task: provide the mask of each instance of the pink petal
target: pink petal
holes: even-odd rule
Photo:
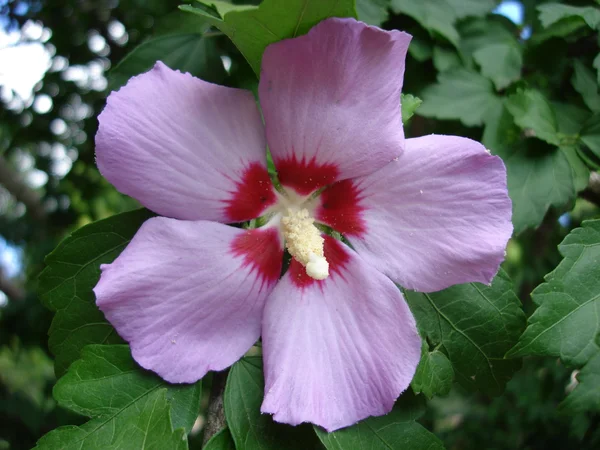
[[[351,19],[332,18],[319,23],[307,35],[274,43],[267,47],[263,55],[259,94],[266,125],[268,143],[282,184],[293,188],[301,194],[307,194],[336,180],[368,174],[388,163],[401,152],[404,137],[400,109],[400,98],[407,48],[412,36],[398,31],[385,31]]]
[[[499,265],[503,260],[505,247],[512,233],[511,206],[506,184],[506,170],[501,159],[488,153],[481,144],[465,138],[450,136],[432,135],[406,140],[405,152],[395,161],[372,175],[332,186],[323,192],[317,214],[319,220],[346,234],[357,252],[369,263],[406,288],[427,292],[441,290],[451,285],[476,281],[488,284],[497,272]]]
[[[259,339],[264,302],[280,276],[282,257],[282,244],[275,228],[248,231],[212,222],[202,221],[193,222],[164,218],[152,218],[143,225],[128,246],[112,264],[102,266],[102,276],[94,290],[99,307],[120,335],[130,343],[134,359],[143,367],[154,371],[169,382],[193,382],[201,378],[210,370],[222,370],[237,360]]]
[[[413,317],[399,290],[387,277],[368,265],[346,246],[326,236],[325,255],[330,264],[331,274],[326,280],[318,282],[306,276],[304,268],[294,261],[267,301],[263,323],[263,352],[265,375],[265,396],[261,411],[274,414],[274,420],[294,425],[309,421],[330,431],[351,425],[366,417],[387,414],[391,409],[395,400],[408,386],[413,376],[420,357],[420,341]]]
[[[275,195],[266,168],[266,144],[263,125],[254,98],[250,92],[214,85],[171,69],[159,62],[151,71],[131,79],[126,86],[109,96],[105,110],[99,117],[99,129],[96,139],[96,157],[99,170],[118,190],[137,199],[143,205],[161,215],[180,219],[197,220],[202,219],[226,222],[239,222],[257,217],[269,206],[275,203]]]

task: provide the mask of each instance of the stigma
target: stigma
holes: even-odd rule
[[[285,216],[281,220],[287,250],[297,261],[305,267],[307,275],[316,280],[323,280],[329,276],[329,265],[324,256],[324,240],[320,232],[314,224],[314,220],[310,215],[306,209],[298,209],[289,208]]]

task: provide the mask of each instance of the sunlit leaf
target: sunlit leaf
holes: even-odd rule
[[[213,6],[221,18],[203,9],[189,5],[180,6],[182,10],[200,15],[210,24],[218,28],[229,37],[244,56],[258,76],[260,69],[263,51],[270,44],[288,38],[292,38],[307,33],[309,29],[321,21],[329,17],[356,17],[354,6],[354,0],[290,0],[283,2],[279,0],[264,0],[258,7],[246,6],[236,6],[221,1],[195,0],[207,7]]]
[[[438,72],[443,72],[455,68],[460,67],[462,64],[459,56],[453,49],[445,48],[440,46],[436,46],[433,50],[433,63],[435,67]]]
[[[455,12],[451,5],[445,0],[424,0],[420,1],[406,0],[391,0],[391,8],[395,13],[407,15],[411,17],[421,24],[425,29],[438,34],[446,39],[451,43],[456,46],[458,45],[459,35],[454,25],[456,18]]]
[[[510,43],[499,43],[490,45],[480,48],[473,53],[473,57],[477,63],[481,68],[481,73],[493,81],[498,90],[503,89],[513,82],[519,79],[521,74],[522,60],[522,53],[519,47]]]
[[[496,0],[445,0],[450,4],[454,11],[455,16],[459,19],[467,17],[480,16],[484,16],[493,10],[497,3]]]
[[[390,4],[390,0],[356,0],[356,9],[359,20],[369,24],[379,26],[388,19],[389,14],[388,9]]]
[[[422,100],[410,94],[401,94],[402,119],[404,124],[413,116],[415,112],[422,103]]]
[[[534,136],[547,142],[554,145],[560,145],[560,140],[558,134],[558,126],[555,114],[550,104],[540,92],[532,89],[520,90],[516,93],[509,96],[506,103],[506,107],[513,116],[516,124]]]
[[[474,126],[481,125],[488,113],[499,104],[500,100],[496,95],[491,81],[475,72],[460,68],[438,74],[438,83],[429,86],[422,92],[421,96],[423,103],[418,111],[419,115],[441,119],[450,119],[459,120],[467,126]]]
[[[537,7],[539,14],[539,18],[543,26],[546,28],[564,19],[576,17],[584,20],[587,25],[592,28],[597,28],[600,24],[600,9],[593,7],[580,7],[556,3],[547,3]]]

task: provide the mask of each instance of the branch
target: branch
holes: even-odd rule
[[[224,410],[223,396],[227,377],[227,371],[222,372],[215,372],[213,376],[211,392],[207,412],[206,425],[204,433],[202,447],[217,433],[221,430],[226,427],[226,422]]]
[[[20,175],[11,169],[7,160],[0,154],[0,184],[4,186],[9,193],[19,201],[23,203],[26,207],[28,212],[34,220],[43,221],[46,217],[46,212],[43,206],[40,195],[34,190],[25,184]]]

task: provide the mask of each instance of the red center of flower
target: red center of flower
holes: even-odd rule
[[[308,195],[316,190],[335,182],[340,172],[335,164],[318,164],[314,158],[308,161],[303,158],[299,161],[294,153],[291,158],[289,157],[275,161],[279,180],[283,186],[292,188],[302,195]]]
[[[344,180],[327,187],[321,194],[321,204],[316,212],[316,219],[330,226],[337,231],[343,234],[353,236],[359,236],[366,232],[366,224],[362,216],[364,209],[360,202],[362,200],[359,190],[353,181],[349,180]]]
[[[232,193],[232,197],[226,201],[226,214],[230,222],[240,222],[256,218],[269,206],[273,205],[276,201],[276,197],[273,189],[272,183],[266,168],[259,163],[252,163],[243,172],[240,180],[236,182],[236,190]]]
[[[250,266],[252,270],[257,271],[263,282],[276,282],[279,278],[281,273],[283,254],[278,234],[277,228],[268,228],[266,229],[256,229],[248,230],[236,237],[232,243],[232,251],[236,256],[240,256],[244,258],[244,266]]]

